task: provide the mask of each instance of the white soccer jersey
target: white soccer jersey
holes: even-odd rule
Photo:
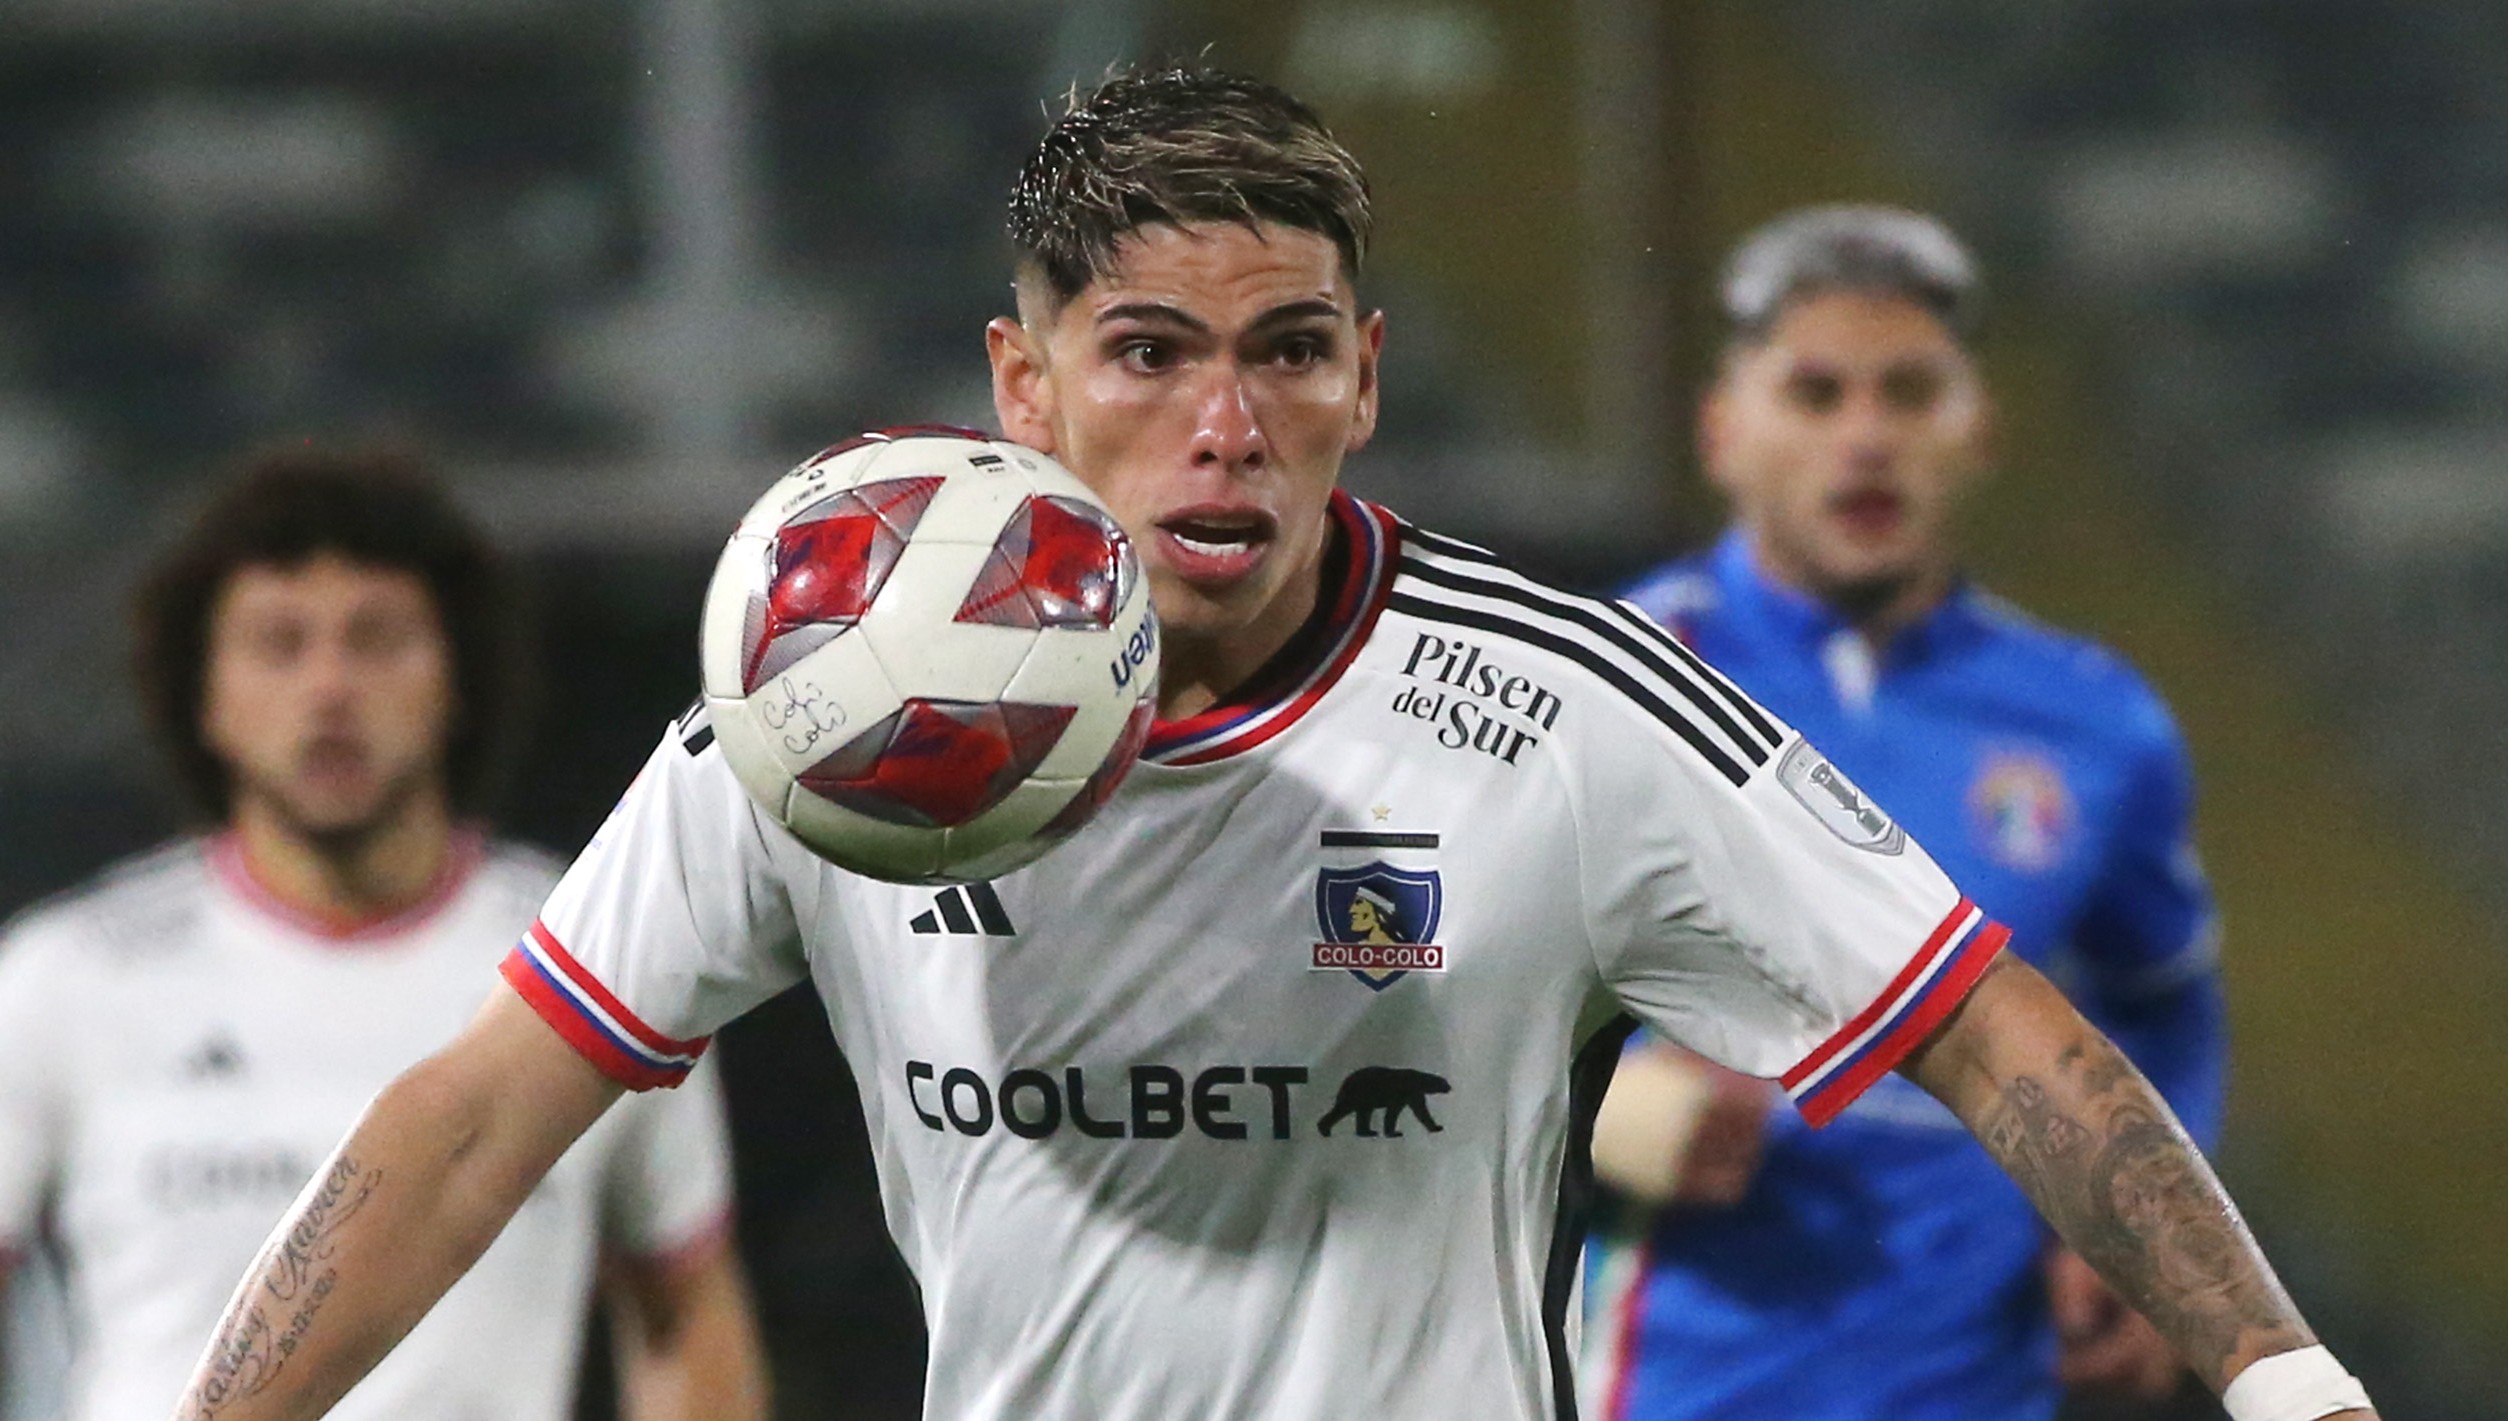
[[[31,1247],[42,1228],[67,1261],[74,1346],[69,1392],[74,1421],[163,1421],[190,1375],[230,1295],[273,1226],[381,1086],[458,1033],[488,994],[491,967],[520,933],[555,877],[545,859],[463,838],[436,894],[409,914],[346,932],[306,921],[258,890],[230,839],[181,843],[111,872],[96,886],[20,919],[0,951],[0,1246]],[[559,1421],[568,1414],[599,1243],[655,1256],[700,1243],[729,1216],[728,1154],[719,1094],[709,1087],[627,1102],[565,1156],[472,1271],[334,1414],[338,1418]]]
[[[1902,1055],[1982,971],[2001,939],[1913,843],[1816,754],[1633,611],[1550,590],[1342,496],[1325,609],[1260,695],[1157,730],[1144,758],[1096,821],[1040,863],[987,884],[937,890],[876,882],[824,865],[751,807],[698,714],[676,726],[506,967],[508,978],[598,1063],[632,1084],[666,1083],[700,1054],[706,1034],[791,982],[811,978],[857,1079],[876,1145],[889,1227],[921,1284],[931,1335],[927,1415],[952,1421],[1170,1421],[1174,1418],[1542,1418],[1572,1415],[1570,1304],[1581,1232],[1562,1213],[1582,1195],[1582,1134],[1630,1010],[1661,1032],[1738,1069],[1785,1078],[1808,1113],[1825,1117]]]

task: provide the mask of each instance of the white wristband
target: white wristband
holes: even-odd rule
[[[2312,1421],[2347,1410],[2371,1407],[2360,1381],[2349,1374],[2324,1346],[2316,1345],[2268,1357],[2251,1364],[2230,1383],[2221,1399],[2232,1421]]]

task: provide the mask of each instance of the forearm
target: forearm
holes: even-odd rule
[[[2167,990],[2122,1001],[2091,1002],[2084,1013],[2122,1049],[2167,1101],[2185,1130],[2208,1152],[2217,1148],[2226,1082],[2225,1002],[2218,981],[2208,976]]]
[[[322,1414],[386,1353],[480,1255],[552,1163],[618,1094],[511,994],[501,992],[459,1041],[388,1086],[291,1209],[240,1284],[177,1410],[178,1421],[306,1421]]]
[[[189,1421],[272,1421],[319,1416],[375,1364],[484,1250],[530,1183],[479,1178],[477,1145],[484,1122],[466,1117],[463,1104],[406,1078],[385,1092],[325,1166],[259,1255],[229,1306],[177,1414]]]
[[[2254,1360],[2312,1344],[2315,1339],[2272,1271],[2207,1163],[2160,1096],[2130,1062],[2033,971],[2008,959],[1987,975],[1958,1014],[1908,1066],[1908,1073],[1957,1112],[2064,1239],[2153,1324],[2216,1392]]]

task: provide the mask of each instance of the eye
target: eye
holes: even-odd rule
[[[1328,336],[1314,332],[1300,332],[1286,335],[1275,352],[1276,362],[1292,370],[1304,370],[1328,362],[1334,354],[1333,342]]]
[[[1163,342],[1143,337],[1134,337],[1120,342],[1113,353],[1116,361],[1131,371],[1141,374],[1153,374],[1172,367],[1176,361],[1175,352]]]
[[[352,618],[346,638],[350,650],[360,656],[379,659],[400,655],[415,646],[423,636],[423,626],[415,618],[384,614],[371,614]]]
[[[1842,402],[1843,384],[1836,376],[1820,371],[1800,371],[1791,375],[1786,382],[1785,391],[1788,402],[1810,414],[1826,414],[1834,411]]]
[[[304,627],[293,620],[271,619],[248,623],[240,629],[236,639],[242,650],[254,660],[268,666],[283,666],[296,660],[303,652],[307,639]]]
[[[1927,367],[1895,367],[1884,374],[1881,386],[1882,399],[1890,408],[1903,412],[1919,412],[1931,408],[1939,398],[1945,380],[1939,372]]]

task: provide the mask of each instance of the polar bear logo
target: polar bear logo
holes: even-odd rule
[[[1443,1131],[1428,1109],[1428,1096],[1450,1092],[1451,1084],[1444,1078],[1425,1071],[1371,1065],[1352,1071],[1341,1084],[1331,1111],[1318,1122],[1318,1133],[1329,1137],[1334,1125],[1345,1119],[1354,1120],[1357,1136],[1400,1138],[1399,1119],[1408,1110],[1433,1134]],[[1381,1133],[1371,1119],[1380,1115]]]

